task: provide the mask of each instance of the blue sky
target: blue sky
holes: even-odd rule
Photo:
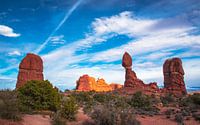
[[[32,52],[40,55],[44,62],[44,78],[50,80],[53,84],[61,89],[71,89],[75,87],[77,79],[84,74],[88,74],[97,78],[103,78],[109,83],[118,83],[123,84],[125,71],[121,65],[121,59],[124,52],[127,51],[132,55],[133,61],[133,68],[139,78],[143,80],[147,83],[155,81],[161,86],[163,85],[162,65],[167,58],[178,57],[182,59],[185,72],[185,79],[187,87],[194,86],[199,86],[200,60],[200,0],[27,0],[0,0],[0,88],[15,88],[19,62],[27,53]]]

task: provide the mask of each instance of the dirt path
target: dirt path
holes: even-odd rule
[[[51,125],[51,120],[49,116],[47,115],[25,115],[22,119],[22,125]]]
[[[91,121],[91,118],[85,114],[84,113],[82,108],[81,107],[78,111],[77,115],[76,116],[76,121],[71,122],[67,122],[67,125],[82,125],[83,122],[89,120],[87,121]]]

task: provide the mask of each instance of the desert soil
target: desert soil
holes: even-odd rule
[[[0,125],[51,125],[51,120],[49,116],[47,115],[24,115],[24,116],[20,122],[13,122],[8,120],[4,120],[0,119]],[[138,116],[135,118],[141,122],[141,125],[177,125],[177,124],[174,120],[170,119],[167,119],[165,115],[157,115],[152,117],[150,116]],[[87,120],[90,121],[91,119],[90,117],[85,114],[84,113],[82,109],[79,109],[77,114],[76,117],[76,121],[68,122],[67,121],[67,125],[82,125],[83,122]],[[200,125],[200,123],[196,122],[192,117],[190,120],[186,120],[184,121],[185,125]]]

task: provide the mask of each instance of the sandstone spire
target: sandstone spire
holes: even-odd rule
[[[24,85],[27,81],[32,80],[43,80],[43,62],[40,56],[30,53],[28,53],[25,58],[24,57],[19,66],[19,69],[17,81],[16,88],[18,88]]]

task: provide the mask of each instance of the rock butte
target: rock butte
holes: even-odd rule
[[[163,67],[164,81],[164,88],[171,93],[180,95],[183,94],[187,94],[187,93],[184,81],[184,71],[182,66],[182,62],[180,58],[174,58],[170,59],[167,59],[164,63]]]
[[[19,66],[19,69],[17,81],[16,88],[19,88],[24,85],[27,81],[34,80],[44,80],[43,75],[43,62],[40,56],[30,53],[28,53],[24,59],[23,57],[23,60],[21,62]]]
[[[77,82],[76,90],[79,91],[89,91],[104,92],[111,91],[117,89],[122,88],[122,85],[118,84],[113,84],[115,83],[110,84],[110,85],[106,83],[104,79],[97,79],[97,82],[94,77],[90,77],[89,75],[84,75],[82,76],[81,76]]]

